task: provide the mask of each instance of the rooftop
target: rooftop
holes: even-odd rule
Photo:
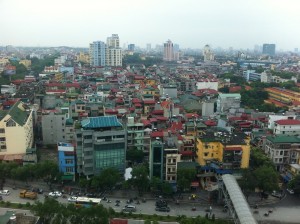
[[[116,116],[102,116],[100,117],[90,117],[81,121],[81,124],[83,128],[96,128],[113,127],[122,127],[122,125],[118,120]]]
[[[278,124],[281,125],[300,125],[300,120],[288,119],[281,119],[283,120],[278,120],[274,122]]]
[[[267,140],[268,140],[274,143],[300,143],[300,137],[298,136],[288,136],[282,135],[279,135],[275,136],[267,136]]]

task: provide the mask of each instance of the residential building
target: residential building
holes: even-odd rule
[[[212,89],[218,91],[218,79],[209,79],[203,78],[205,79],[200,79],[196,82],[196,86],[198,90],[203,89]]]
[[[127,144],[128,150],[134,149],[143,150],[144,152],[144,125],[143,123],[139,123],[134,121],[134,117],[128,117],[127,126],[127,138],[128,142]]]
[[[160,95],[164,97],[169,97],[173,99],[177,98],[177,86],[175,85],[169,84],[171,85],[163,85],[160,90]]]
[[[94,42],[90,44],[89,50],[90,64],[92,66],[105,66],[106,64],[106,54],[107,54],[106,50],[106,46],[104,42],[100,41],[94,41]]]
[[[163,60],[166,61],[173,61],[174,59],[174,57],[173,44],[171,40],[169,40],[165,43],[164,44],[164,51]]]
[[[236,93],[237,94],[222,94],[220,93],[217,100],[217,112],[225,112],[229,110],[231,108],[240,108],[241,99],[241,95]]]
[[[128,51],[134,52],[135,50],[135,44],[129,44],[128,47]]]
[[[276,135],[300,135],[300,120],[289,119],[285,119],[283,120],[278,120],[274,122],[275,124],[273,132]]]
[[[26,105],[20,101],[18,101],[8,110],[1,110],[0,113],[0,157],[3,155],[21,154],[25,154],[27,149],[32,147],[33,143],[33,110]]]
[[[157,140],[151,141],[150,145],[149,160],[150,179],[152,180],[154,176],[162,180],[164,179],[164,146],[162,140],[158,137],[155,139]]]
[[[294,119],[296,119],[296,115],[292,115],[280,114],[271,114],[269,115],[268,116],[268,122],[267,127],[268,129],[272,129],[273,130],[275,126],[275,122],[279,120]]]
[[[205,45],[203,50],[204,62],[209,61],[214,61],[214,55],[209,45]]]
[[[8,94],[6,93],[14,95],[16,92],[16,86],[13,84],[9,84],[11,85],[1,85],[1,94]]]
[[[77,158],[77,173],[88,177],[99,174],[104,169],[114,167],[123,173],[125,170],[125,162],[127,143],[126,132],[122,125],[118,120],[116,116],[103,116],[99,117],[89,117],[75,124],[76,129],[75,132],[76,152]]]
[[[27,69],[31,67],[31,60],[23,59],[25,60],[21,60],[20,59],[19,64],[23,64]]]
[[[245,70],[247,71],[243,71],[243,76],[246,80],[247,82],[252,81],[260,81],[261,79],[261,74],[256,72],[254,71],[256,70]]]
[[[120,47],[120,43],[118,34],[112,34],[112,36],[107,38],[106,55],[106,66],[122,66],[122,50]]]
[[[268,157],[272,160],[276,167],[277,171],[283,171],[285,166],[292,163],[299,162],[299,158],[295,158],[295,155],[299,155],[300,145],[300,140],[299,136],[274,135],[272,136],[267,136],[266,139],[266,143],[264,149],[264,151]]]
[[[271,83],[272,81],[272,74],[267,72],[263,72],[262,74],[261,72],[261,80],[259,80],[263,83]]]
[[[268,88],[265,88],[265,91],[267,91],[269,96],[269,98],[268,100],[280,106],[296,106],[300,105],[300,93],[298,92],[293,91],[277,87],[272,87]]]
[[[263,44],[263,51],[262,53],[266,55],[273,56],[275,55],[275,51],[276,45],[274,44]]]
[[[63,174],[61,178],[63,180],[71,180],[75,181],[76,167],[75,154],[75,150],[73,145],[69,143],[62,142],[58,142],[58,163],[59,171]]]
[[[198,163],[202,166],[206,166],[213,162],[217,163],[224,169],[236,169],[247,168],[249,167],[250,151],[250,146],[248,137],[243,133],[230,134],[229,132],[223,131],[208,130],[197,138],[197,146],[196,144]]]
[[[43,144],[57,144],[58,142],[62,142],[66,141],[66,134],[65,136],[66,130],[66,123],[67,115],[62,113],[49,112],[45,112],[42,114],[42,118],[41,122],[42,126]]]

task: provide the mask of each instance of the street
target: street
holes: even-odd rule
[[[298,196],[292,195],[287,194],[285,198],[278,202],[274,204],[268,205],[259,205],[258,210],[257,208],[258,213],[253,214],[256,220],[260,223],[284,223],[288,224],[293,223],[300,223],[300,218],[299,214],[300,208],[300,199]],[[205,210],[209,208],[208,204],[204,202],[198,201],[192,202],[194,201],[185,201],[177,206],[174,201],[169,202],[170,212],[161,212],[155,211],[155,199],[147,199],[145,203],[140,201],[140,204],[133,203],[137,209],[136,213],[147,214],[168,215],[172,216],[185,215],[189,217],[205,216],[207,212]],[[117,197],[108,195],[107,197],[111,202],[109,203],[102,200],[101,203],[105,208],[111,207],[117,212],[121,212],[122,208],[126,205],[126,201],[128,198]],[[11,194],[7,196],[3,196],[3,201],[9,201],[13,203],[34,203],[34,201],[27,199],[19,198],[20,189],[14,189],[7,187],[4,188],[10,190]],[[230,218],[228,213],[224,212],[222,206],[212,205],[212,214],[215,214],[215,218]],[[61,203],[68,203],[67,198],[60,197],[56,199]],[[44,201],[44,194],[39,194],[37,200]],[[271,210],[273,211],[268,217],[264,216],[264,213]],[[120,206],[115,206],[115,201],[120,199]],[[194,206],[197,210],[191,210]],[[254,212],[253,208],[250,209]]]

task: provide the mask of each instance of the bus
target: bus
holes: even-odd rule
[[[99,205],[101,201],[101,199],[97,198],[80,197],[79,197],[78,196],[75,202],[75,206],[78,207],[89,207],[97,205]]]

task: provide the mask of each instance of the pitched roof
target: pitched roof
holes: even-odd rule
[[[24,109],[24,104],[20,101],[18,101],[18,102],[14,104],[8,112],[8,113],[15,122],[21,126],[22,126],[26,123],[28,115],[28,114],[25,108]]]
[[[288,119],[281,119],[283,120],[278,120],[274,122],[278,124],[281,125],[300,125],[300,120]]]
[[[81,121],[81,124],[83,128],[95,128],[112,127],[122,127],[122,125],[118,120],[116,116],[102,116],[100,117],[90,117]]]
[[[282,135],[279,135],[275,136],[267,136],[267,140],[268,140],[274,143],[300,143],[300,138],[297,136],[288,136]]]

